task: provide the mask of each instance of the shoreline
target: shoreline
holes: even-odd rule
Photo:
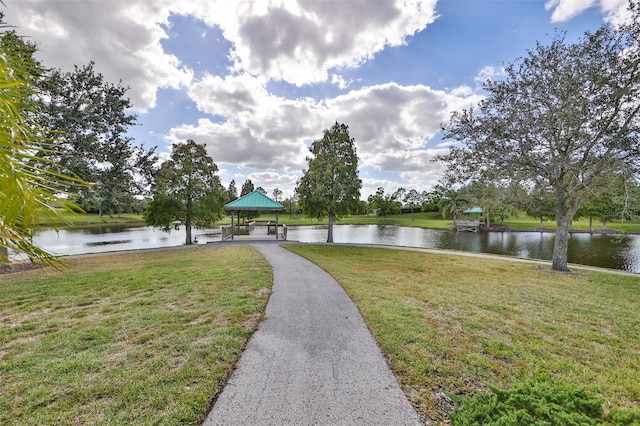
[[[508,226],[496,226],[492,225],[489,230],[484,226],[480,226],[480,232],[528,232],[551,233],[556,233],[556,228],[511,228]],[[615,235],[617,234],[622,235],[626,234],[633,235],[640,235],[638,232],[631,232],[606,229],[596,229],[592,230],[584,229],[569,229],[569,234],[577,233],[582,234],[598,234],[609,235],[607,234]]]

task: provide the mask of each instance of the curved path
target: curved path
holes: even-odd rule
[[[252,244],[266,257],[273,269],[273,291],[266,308],[266,318],[251,338],[235,370],[205,421],[204,426],[225,425],[421,425],[419,417],[399,387],[380,350],[354,304],[337,282],[323,270],[307,260],[273,243],[265,242]]]

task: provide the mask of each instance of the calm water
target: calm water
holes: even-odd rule
[[[550,259],[554,240],[554,234],[536,232],[496,233],[461,233],[450,231],[379,225],[336,225],[334,229],[334,242],[339,243],[355,243],[393,245],[439,249],[450,249],[484,253],[500,254],[527,258]],[[184,244],[184,229],[167,233],[147,227],[132,227],[106,226],[92,228],[60,231],[44,230],[35,235],[35,243],[53,253],[63,255],[174,246]],[[571,236],[568,257],[569,263],[574,263],[640,272],[640,235],[607,235],[578,233]],[[303,242],[326,242],[327,231],[326,226],[289,227],[288,239]],[[219,228],[207,230],[194,230],[193,234],[200,244],[220,240]]]

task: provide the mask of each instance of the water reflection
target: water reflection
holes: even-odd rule
[[[336,225],[334,229],[334,242],[339,243],[357,243],[460,250],[550,260],[555,236],[551,233],[523,232],[467,233],[386,225]],[[183,228],[168,233],[148,227],[106,226],[58,231],[42,230],[35,235],[35,244],[55,254],[64,255],[175,246],[184,244],[185,233]],[[640,235],[609,235],[577,233],[570,236],[568,255],[569,262],[574,263],[640,272]],[[288,234],[289,240],[305,242],[325,242],[327,235],[327,226],[290,226]],[[199,244],[221,240],[219,228],[205,230],[194,230],[193,235]]]
[[[183,227],[168,233],[150,227],[112,226],[105,226],[81,228],[56,231],[49,229],[37,232],[34,238],[35,244],[56,255],[69,255],[124,250],[129,250],[177,246],[185,243],[185,232]],[[220,240],[219,229],[210,229],[208,230],[193,230],[193,236],[198,242],[203,243]]]
[[[549,260],[551,259],[555,237],[553,233],[527,232],[511,232],[469,233],[430,229],[389,226],[365,225],[339,225],[334,228],[334,241],[341,243],[356,243],[393,245],[439,249],[448,249]],[[640,235],[618,235],[575,233],[570,236],[568,254],[568,262],[572,263],[626,270],[640,273]],[[303,226],[289,229],[289,239],[305,242],[318,242],[326,240],[326,226]]]

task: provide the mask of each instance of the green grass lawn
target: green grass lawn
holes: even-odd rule
[[[105,255],[68,259],[66,269],[63,273],[46,268],[0,276],[0,425],[31,425],[91,424],[104,425],[201,424],[213,399],[226,381],[247,341],[261,319],[272,283],[271,269],[260,253],[250,247],[224,246]]]
[[[65,272],[45,268],[0,276],[0,424],[200,424],[262,316],[271,285],[271,270],[261,254],[250,247],[233,245],[102,255],[68,259]],[[469,395],[487,390],[487,385],[508,388],[530,381],[549,384],[576,383],[603,399],[605,410],[640,410],[640,278],[583,271],[572,274],[553,274],[545,267],[495,260],[384,249],[339,246],[287,244],[288,248],[313,260],[334,276],[354,299],[406,393],[422,414],[438,421],[446,418],[438,393]]]
[[[71,226],[77,227],[80,226],[109,224],[121,224],[144,225],[145,223],[141,214],[126,213],[118,215],[103,215],[87,213],[76,213],[65,211],[61,213],[63,222],[58,225],[66,227]],[[42,226],[48,226],[51,224],[43,223]]]
[[[436,420],[446,420],[445,413],[436,394],[440,392],[467,395],[487,390],[487,385],[508,389],[528,381],[552,384],[569,383],[581,385],[605,401],[604,409],[640,410],[640,278],[583,271],[571,274],[552,273],[548,267],[505,261],[384,249],[321,245],[286,244],[287,248],[312,260],[333,275],[357,304],[403,388],[421,414]]]

